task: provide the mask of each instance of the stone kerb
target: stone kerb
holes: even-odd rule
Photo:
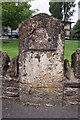
[[[58,20],[46,14],[39,14],[23,22],[20,26],[19,30],[20,30],[19,49],[19,54],[20,52],[19,59],[19,77],[20,97],[21,101],[37,103],[48,103],[60,105],[62,102],[63,86],[64,68],[64,61],[63,57],[64,53],[64,25]]]

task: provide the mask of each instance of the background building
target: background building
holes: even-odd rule
[[[67,21],[69,22],[65,22],[65,27],[64,25],[65,33],[65,39],[70,39],[71,37],[71,24],[74,22]]]

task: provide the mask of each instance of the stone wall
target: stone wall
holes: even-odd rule
[[[19,77],[20,85],[19,83],[20,91],[20,97],[21,101],[37,103],[41,103],[45,104],[48,103],[60,105],[62,100],[63,83],[64,73],[64,58],[63,60],[64,52],[64,25],[58,20],[46,14],[39,14],[27,20],[22,23],[19,29],[20,30],[19,49],[20,56],[19,57]]]

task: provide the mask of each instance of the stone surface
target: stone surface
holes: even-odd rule
[[[19,75],[20,99],[23,101],[29,102],[27,101],[34,102],[41,103],[41,102],[46,104],[50,103],[52,104],[51,100],[52,101],[55,101],[54,104],[61,105],[62,103],[63,86],[64,70],[64,25],[58,20],[46,14],[39,14],[25,21],[21,24],[19,29],[20,29],[19,49],[19,54],[20,52],[19,59]],[[28,94],[31,92],[31,95]],[[33,96],[32,98],[30,97]],[[49,93],[48,91],[49,89]]]
[[[9,67],[8,64],[10,61],[10,59],[7,53],[5,52],[0,51],[0,76],[1,76],[5,75],[8,68]]]
[[[75,77],[79,78],[80,80],[80,48],[78,48],[75,53],[72,54],[72,65],[71,65],[74,71]]]
[[[18,77],[18,72],[19,68],[18,61],[18,56],[15,57],[10,61],[8,70],[7,71],[7,75],[11,77]]]

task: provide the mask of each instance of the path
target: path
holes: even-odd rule
[[[21,105],[23,104],[19,104],[19,102],[15,101],[3,100],[2,110],[3,118],[75,118],[75,120],[76,120],[77,117],[78,119],[79,111],[79,106],[75,105],[69,106],[59,107],[53,106],[55,107],[48,107],[44,106],[44,108],[42,105],[42,107],[26,106]]]

